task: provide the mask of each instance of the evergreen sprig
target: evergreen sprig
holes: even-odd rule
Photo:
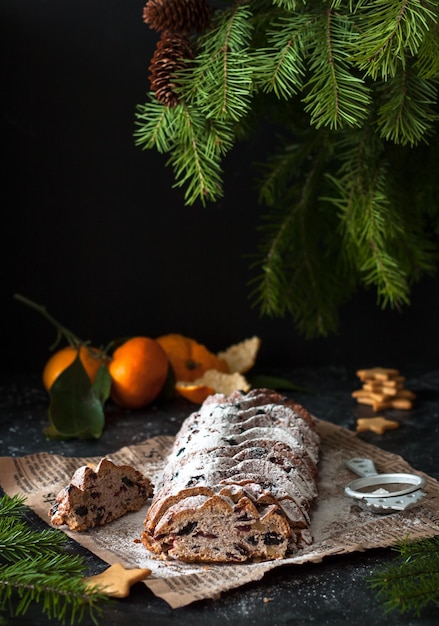
[[[250,106],[252,86],[252,68],[247,55],[253,29],[249,7],[244,4],[238,4],[223,12],[217,12],[214,16],[208,36],[201,36],[197,42],[198,53],[194,62],[190,67],[180,72],[176,81],[185,100],[204,112],[208,119],[237,121],[245,115]]]
[[[375,285],[379,304],[383,306],[408,303],[409,286],[402,258],[407,252],[404,246],[399,246],[404,240],[404,226],[401,215],[391,203],[388,183],[388,166],[382,158],[383,148],[382,143],[375,139],[369,146],[370,135],[361,132],[354,135],[350,134],[338,143],[342,158],[340,167],[334,175],[328,174],[328,179],[333,185],[336,195],[325,199],[338,208],[345,250],[349,251],[350,257],[345,259],[345,264],[356,268],[360,279],[365,285]]]
[[[340,277],[344,270],[342,266],[335,274],[327,259],[333,254],[332,246],[336,243],[332,233],[337,227],[335,212],[323,212],[317,200],[315,180],[320,178],[331,154],[331,146],[326,137],[310,129],[307,134],[306,140],[293,145],[286,140],[283,152],[276,155],[261,172],[261,192],[270,210],[260,228],[261,238],[259,253],[255,255],[254,267],[262,267],[264,271],[252,280],[252,298],[265,315],[276,316],[290,314],[295,320],[298,328],[305,336],[309,335],[309,317],[313,318],[313,325],[322,336],[336,330],[337,308],[348,297],[351,288],[349,275],[339,284]],[[299,299],[295,296],[294,289],[297,284],[306,285]],[[291,185],[292,176],[300,180],[300,185]],[[313,227],[318,222],[322,228]],[[293,281],[287,279],[293,277]]]
[[[0,547],[1,559],[7,562],[11,563],[19,559],[24,559],[28,557],[36,557],[43,551],[47,549],[60,549],[65,546],[65,537],[61,534],[54,534],[51,530],[37,531],[32,531],[24,521],[17,520],[15,516],[13,517],[2,517],[0,520]]]
[[[439,535],[432,538],[411,542],[407,540],[395,547],[399,556],[378,571],[374,572],[369,580],[369,586],[377,592],[377,596],[387,611],[397,610],[401,613],[413,612],[418,617],[423,610],[430,606],[439,606]]]
[[[272,129],[270,144],[262,145],[255,159],[260,204],[266,206],[260,228],[260,247],[252,257],[256,274],[250,285],[250,298],[266,316],[290,316],[305,336],[325,335],[338,329],[338,308],[359,289],[374,289],[379,307],[401,307],[409,304],[412,283],[437,270],[439,255],[439,193],[438,168],[439,4],[433,0],[378,0],[372,3],[361,0],[233,0],[213,10],[210,28],[203,33],[191,36],[194,58],[172,77],[181,102],[170,111],[153,100],[137,107],[135,141],[144,149],[154,148],[168,155],[167,164],[173,168],[176,186],[185,188],[185,203],[218,201],[223,192],[223,160],[239,141],[252,137],[265,127]]]
[[[303,57],[304,46],[314,22],[314,16],[302,15],[300,17],[290,18],[283,16],[273,22],[272,28],[267,32],[267,46],[253,50],[253,59],[254,67],[253,78],[256,89],[268,94],[273,93],[278,99],[288,99],[300,92],[303,86],[305,71],[305,65]]]
[[[0,498],[1,507],[0,505],[0,522],[5,519],[18,519],[22,517],[25,506],[26,498],[23,496],[15,495],[12,497]]]
[[[170,108],[162,107],[151,93],[149,102],[138,108],[138,116],[147,122],[136,133],[136,144],[146,149],[155,146],[159,152],[171,153],[167,162],[173,169],[176,187],[185,187],[185,200],[190,205],[197,200],[204,203],[215,200],[222,196],[222,158],[230,148],[232,140],[232,132],[230,123],[206,118],[199,109],[190,104],[183,103]]]
[[[35,602],[49,619],[56,619],[63,623],[79,623],[87,614],[97,625],[97,616],[101,610],[101,603],[108,598],[87,588],[82,581],[86,569],[83,558],[65,553],[67,538],[61,531],[50,529],[42,531],[31,530],[23,518],[25,499],[15,496],[11,498],[7,495],[0,497],[0,623],[4,622],[1,613],[7,611],[15,617],[25,614]]]
[[[423,41],[430,29],[436,27],[438,7],[434,0],[426,0],[422,2],[418,0],[400,0],[392,2],[388,0],[377,0],[372,3],[358,1],[354,14],[359,27],[357,39],[353,48],[352,57],[355,64],[369,76],[374,79],[381,78],[385,79],[395,76],[400,66],[404,67],[408,59],[416,56]]]
[[[346,51],[356,34],[353,21],[349,16],[327,10],[323,3],[319,8],[319,13],[314,23],[314,27],[309,34],[310,43],[308,47],[310,54],[308,65],[310,77],[304,87],[305,93],[303,100],[305,105],[304,109],[310,116],[310,123],[316,127],[327,126],[334,130],[346,127],[357,127],[366,119],[371,96],[363,78],[357,75],[355,69],[350,66]]]
[[[434,122],[438,119],[435,107],[438,97],[437,83],[421,78],[408,63],[405,68],[400,68],[389,86],[384,82],[380,90],[382,97],[377,117],[377,128],[381,137],[396,144],[407,145],[415,145],[422,141],[426,141],[429,135],[434,132]]]

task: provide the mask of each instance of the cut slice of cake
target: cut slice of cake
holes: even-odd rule
[[[127,512],[140,510],[152,495],[153,489],[151,481],[140,472],[128,465],[117,465],[107,458],[103,458],[94,470],[88,466],[79,467],[72,477],[70,484],[61,490],[56,498],[56,502],[49,510],[50,523],[55,526],[67,525],[71,530],[80,531],[97,526],[101,526],[122,516]]]

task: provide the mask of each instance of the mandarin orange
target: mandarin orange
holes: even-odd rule
[[[167,378],[169,365],[166,353],[157,341],[148,337],[138,336],[126,341],[114,351],[108,367],[111,378],[111,399],[120,407],[130,409],[136,409],[144,407],[154,401],[162,389]]]
[[[215,389],[208,385],[203,384],[199,382],[191,382],[185,383],[181,382],[176,384],[175,389],[177,394],[196,404],[202,404],[207,397],[215,393]]]
[[[47,361],[43,370],[42,378],[45,389],[49,391],[54,382],[63,371],[73,363],[78,353],[78,348],[69,345],[55,352]],[[95,379],[100,366],[104,358],[102,352],[95,348],[82,345],[79,349],[79,358],[92,383]]]
[[[212,369],[221,372],[229,372],[227,363],[208,350],[206,346],[193,339],[177,333],[171,333],[157,338],[157,341],[165,351],[174,371],[175,375],[177,381],[193,382],[202,376],[206,371]]]

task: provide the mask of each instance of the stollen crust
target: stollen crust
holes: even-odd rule
[[[178,433],[144,522],[142,541],[146,548],[164,558],[173,558],[189,562],[239,562],[282,558],[312,543],[310,516],[312,503],[317,494],[316,483],[320,441],[313,418],[304,408],[281,394],[269,389],[256,389],[246,393],[237,391],[228,396],[217,394],[208,397],[198,410],[187,418]]]
[[[70,484],[61,490],[56,498],[56,502],[49,510],[50,523],[55,526],[68,525],[71,530],[80,531],[97,526],[103,525],[120,517],[128,512],[140,510],[152,496],[153,492],[152,482],[140,472],[128,465],[117,465],[107,458],[103,458],[98,464],[94,470],[88,466],[83,466],[77,469],[73,475]]]

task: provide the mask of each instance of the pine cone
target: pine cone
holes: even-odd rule
[[[207,0],[148,0],[143,11],[143,21],[153,29],[159,31],[165,30],[183,33],[188,33],[193,30],[200,32],[206,29],[209,24],[211,11]]]
[[[176,71],[186,68],[189,61],[194,58],[189,39],[186,35],[165,31],[158,42],[149,67],[150,73],[149,78],[152,90],[155,94],[158,101],[167,106],[173,107],[179,103],[179,96],[174,92],[175,84],[171,80]]]

